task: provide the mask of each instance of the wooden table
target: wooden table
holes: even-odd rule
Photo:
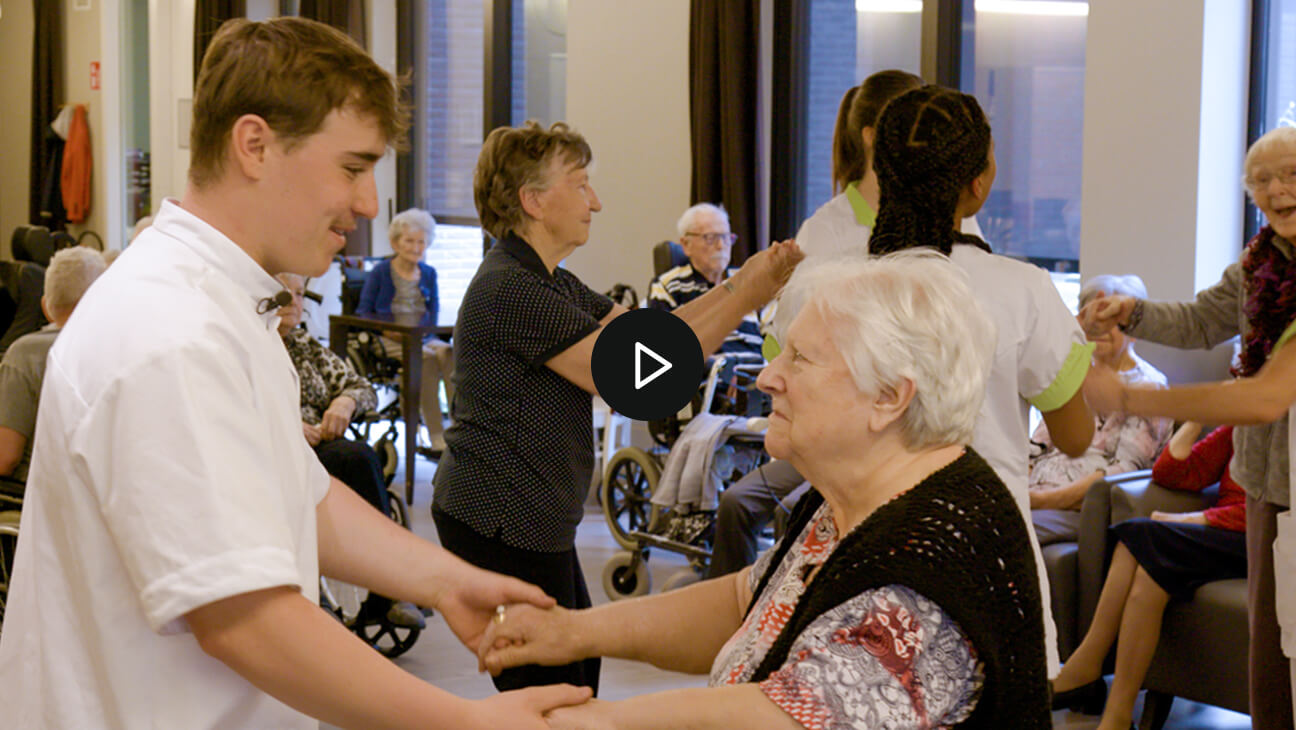
[[[407,504],[412,504],[420,402],[423,339],[431,333],[448,340],[453,330],[452,326],[440,325],[428,314],[418,315],[373,313],[361,315],[329,315],[329,340],[331,349],[346,361],[347,332],[351,329],[365,329],[399,334],[402,346],[401,405],[402,419],[405,425],[404,450]]]

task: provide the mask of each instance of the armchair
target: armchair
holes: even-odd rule
[[[1158,730],[1165,722],[1175,696],[1248,713],[1247,610],[1247,586],[1245,578],[1206,583],[1189,602],[1170,602],[1165,611],[1159,643],[1143,685],[1147,691],[1140,728]],[[1120,475],[1094,484],[1086,495],[1077,551],[1076,622],[1077,637],[1083,637],[1092,620],[1114,543],[1108,539],[1107,526],[1132,518],[1149,516],[1155,510],[1178,512],[1200,510],[1209,503],[1214,487],[1201,494],[1168,489],[1152,482],[1148,471]]]

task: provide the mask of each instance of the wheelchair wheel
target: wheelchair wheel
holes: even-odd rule
[[[387,432],[375,442],[372,445],[378,455],[385,485],[390,486],[397,472],[399,459],[395,441],[394,431],[389,428]],[[408,523],[402,522],[403,525]]]
[[[399,626],[392,624],[385,617],[378,622],[364,624],[353,627],[354,633],[384,656],[390,658],[394,658],[408,651],[417,640],[421,632],[420,628]]]
[[[605,565],[602,576],[604,590],[609,599],[614,601],[648,594],[651,589],[651,578],[646,559],[629,550],[616,553]]]
[[[361,607],[368,595],[368,590],[333,578],[321,577],[320,594],[320,605],[346,626],[350,627],[354,625],[358,617]]]
[[[20,513],[15,511],[0,512],[0,628],[2,628],[14,556],[18,537],[19,519]]]
[[[688,586],[701,581],[701,575],[691,568],[682,568],[671,575],[662,586],[661,591],[663,593]]]
[[[649,501],[660,478],[660,468],[657,462],[650,454],[636,447],[627,447],[618,451],[608,463],[606,475],[600,490],[600,499],[605,517],[613,537],[620,546],[627,550],[637,549],[638,545],[628,535],[634,531],[652,531],[657,525],[660,510]]]
[[[409,524],[407,508],[402,497],[398,491],[389,487],[388,492],[389,499],[388,512],[389,517],[403,528],[409,529]]]

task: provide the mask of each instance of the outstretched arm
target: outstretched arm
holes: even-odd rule
[[[646,662],[664,669],[692,673],[707,673],[720,649],[740,625],[751,595],[747,585],[748,570],[702,582],[677,591],[607,604],[595,608],[573,611],[557,607],[544,611],[528,606],[508,606],[502,621],[493,624],[479,649],[482,667],[496,674],[505,668],[527,664],[560,665],[588,657],[607,656]]]
[[[383,595],[438,609],[455,634],[470,650],[475,651],[497,605],[521,602],[544,608],[554,605],[554,601],[539,588],[519,580],[476,568],[440,547],[401,528],[336,479],[332,479],[328,494],[316,507],[320,566],[321,574],[366,587]]]
[[[777,294],[803,256],[793,241],[778,243],[752,257],[726,285],[715,287],[704,295],[672,312],[689,325],[700,342],[704,355],[708,355],[719,349],[725,339],[741,322],[744,316],[764,305]],[[602,331],[601,327],[549,360],[544,365],[591,394],[597,394],[590,366],[594,344]],[[604,325],[627,310],[616,306],[599,324]]]
[[[255,686],[305,714],[345,728],[479,728],[489,730],[505,727],[538,730],[546,727],[541,715],[553,708],[585,701],[589,690],[564,685],[502,694],[480,702],[466,701],[422,681],[382,657],[290,586],[283,586],[237,595],[195,609],[185,616],[202,650],[231,668]]]
[[[1224,424],[1249,425],[1268,423],[1281,418],[1296,400],[1296,346],[1284,346],[1276,351],[1256,375],[1248,378],[1159,389],[1125,385],[1110,371],[1102,372],[1085,383],[1085,396],[1095,408],[1151,416],[1161,416],[1183,421],[1190,420]]]
[[[593,701],[580,706],[556,710],[546,717],[554,730],[586,730],[612,728],[619,730],[671,730],[679,728],[726,730],[730,728],[767,728],[771,730],[799,730],[804,727],[773,702],[754,683],[720,687],[687,689],[644,695],[616,702]]]

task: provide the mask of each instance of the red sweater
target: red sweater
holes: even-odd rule
[[[1200,491],[1218,482],[1220,486],[1219,497],[1215,505],[1204,512],[1209,526],[1236,531],[1245,531],[1245,492],[1230,476],[1228,467],[1233,451],[1231,425],[1217,428],[1193,446],[1187,458],[1181,461],[1173,458],[1168,447],[1162,451],[1153,468],[1153,481],[1165,487],[1185,491]]]

